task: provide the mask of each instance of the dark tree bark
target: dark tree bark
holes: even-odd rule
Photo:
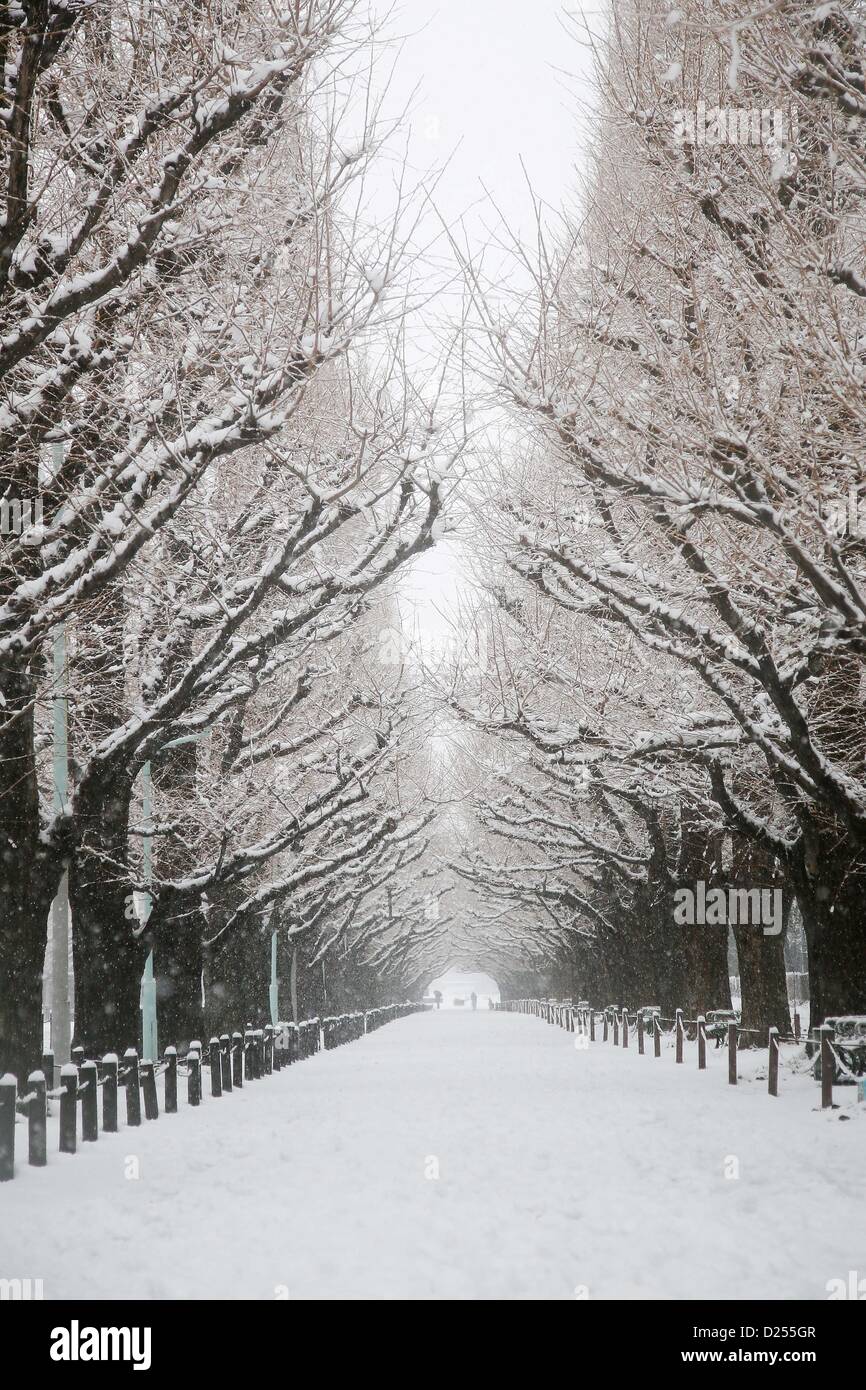
[[[791,1027],[784,959],[784,941],[793,901],[789,892],[785,897],[785,883],[780,867],[764,846],[741,835],[733,835],[732,840],[732,864],[730,880],[733,886],[748,889],[757,887],[783,891],[783,921],[781,931],[776,935],[765,935],[761,926],[738,924],[733,926],[738,960],[742,1001],[741,1024],[743,1030],[756,1030],[757,1037],[745,1032],[744,1042],[764,1046],[770,1026],[778,1028],[783,1035],[790,1032]]]
[[[817,1027],[826,1017],[853,1013],[866,1014],[866,866],[863,855],[856,853],[844,831],[812,822],[806,827],[799,849],[791,856],[791,874],[807,940],[810,996],[810,1027]]]
[[[149,943],[140,931],[133,907],[132,887],[128,872],[128,828],[132,778],[127,768],[105,763],[92,771],[77,792],[73,810],[79,830],[78,851],[71,865],[69,882],[75,979],[75,1029],[77,1041],[94,1054],[139,1046],[140,1026],[140,983]]]
[[[712,1010],[731,1009],[731,1000],[727,958],[728,933],[726,924],[697,924],[681,926],[685,966],[685,998],[680,1005],[691,1018]],[[681,819],[681,843],[678,874],[680,885],[695,889],[699,880],[710,886],[718,875],[720,848],[718,832],[708,826],[700,808],[683,808]]]
[[[0,943],[0,1073],[10,1072],[23,1081],[38,1064],[42,1051],[42,978],[47,938],[48,913],[63,870],[61,846],[40,841],[39,795],[33,745],[35,682],[29,670],[7,666],[0,684],[5,700],[0,735]]]
[[[213,950],[205,953],[205,1029],[210,1032],[231,1031],[249,1022],[260,1028],[270,1022],[269,1002],[270,962],[270,932],[264,932],[260,918],[249,915],[235,923],[230,931],[216,941]],[[228,894],[211,915],[207,930],[213,931],[223,917],[228,918],[236,908],[239,900]]]
[[[174,919],[153,934],[158,1023],[161,1045],[173,1044],[181,1051],[194,1039],[201,1040],[205,1027],[205,1013],[202,996],[205,967],[205,954],[203,946],[204,920],[197,912],[190,919]]]
[[[166,913],[156,909],[152,932],[159,1032],[164,1042],[183,1048],[194,1039],[201,1040],[205,1027],[205,1014],[202,996],[204,963],[203,940],[206,926],[203,914],[195,910],[172,915],[170,907]],[[193,742],[167,751],[152,763],[151,776],[155,808],[169,819],[175,812],[174,799],[194,796],[198,750]],[[180,879],[191,868],[188,850],[179,839],[171,835],[157,837],[154,847],[154,868],[157,881]],[[179,660],[187,659],[188,652],[185,646],[178,654]],[[225,1031],[226,1023],[221,1017],[219,1032]]]

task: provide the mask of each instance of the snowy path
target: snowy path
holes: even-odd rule
[[[43,1278],[45,1298],[168,1297],[273,1298],[281,1285],[291,1298],[571,1298],[584,1285],[590,1298],[826,1298],[826,1281],[866,1267],[866,1116],[840,1091],[845,1111],[821,1114],[815,1083],[785,1074],[781,1099],[772,1101],[759,1082],[728,1088],[723,1054],[711,1054],[708,1074],[658,1059],[597,1044],[588,1052],[576,1050],[571,1035],[521,1015],[444,1012],[408,1018],[225,1098],[98,1141],[72,1157],[51,1153],[49,1170],[28,1170],[24,1141],[15,1181],[0,1188],[0,1276]],[[139,1180],[123,1175],[129,1154],[140,1160]],[[739,1179],[725,1178],[727,1156],[739,1159]]]

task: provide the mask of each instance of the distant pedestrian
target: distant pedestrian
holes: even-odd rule
[[[436,1003],[436,1007],[438,1010],[441,1006],[442,1000],[442,993],[439,989],[434,992],[434,998]]]
[[[471,1006],[474,1011],[477,1006],[477,994],[473,991],[470,996],[471,1000]]]

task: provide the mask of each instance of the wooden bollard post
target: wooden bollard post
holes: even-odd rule
[[[141,1084],[144,1103],[144,1112],[146,1120],[154,1120],[159,1118],[159,1112],[156,1082],[155,1066],[152,1060],[148,1059],[142,1061],[140,1067]]]
[[[98,1138],[98,1069],[95,1061],[85,1061],[81,1066],[79,1076],[82,1089],[81,1097],[82,1107],[82,1142],[95,1142]]]
[[[219,1042],[220,1046],[221,1078],[223,1093],[230,1093],[233,1089],[231,1039],[226,1032],[220,1036]]]
[[[13,1179],[14,1174],[14,1157],[17,1085],[17,1079],[8,1073],[0,1077],[0,1182]]]
[[[166,1066],[165,1071],[164,1095],[165,1113],[178,1113],[178,1063],[177,1050],[175,1046],[170,1046],[165,1049],[164,1057]]]
[[[608,1041],[609,1033],[609,1017],[606,1009],[603,1016],[603,1041]]]
[[[282,1055],[281,1040],[284,1035],[282,1028],[276,1028],[274,1033],[273,1046],[273,1070],[278,1073],[282,1068]],[[356,1031],[355,1036],[357,1036],[357,1019],[355,1025]]]
[[[54,1086],[55,1056],[53,1050],[48,1050],[42,1053],[41,1068],[45,1078],[46,1086],[47,1090],[52,1090]]]
[[[221,1050],[218,1038],[212,1037],[209,1043],[209,1050],[211,1085],[211,1096],[218,1098],[222,1096],[221,1073]]]
[[[68,1062],[61,1067],[60,1083],[62,1090],[60,1102],[60,1120],[59,1151],[66,1153],[75,1153],[77,1145],[77,1111],[78,1069],[74,1062]]]
[[[264,1071],[267,1076],[273,1073],[273,1045],[274,1031],[273,1026],[269,1024],[264,1031]]]
[[[124,1054],[126,1105],[126,1120],[128,1125],[134,1127],[141,1125],[141,1102],[139,1060],[137,1052],[134,1048],[128,1048]]]
[[[595,1042],[595,1010],[593,1008],[589,1010],[589,1023],[590,1041]]]
[[[612,1020],[613,1032],[613,1045],[618,1047],[619,1039],[619,1016],[614,1012]]]
[[[827,1025],[821,1025],[820,1032],[821,1048],[820,1052],[821,1064],[821,1100],[822,1108],[832,1108],[833,1102],[834,1057],[832,1045],[835,1034],[834,1029]]]
[[[255,1079],[255,1066],[253,1033],[251,1028],[247,1026],[244,1031],[244,1072],[246,1080],[251,1080]]]
[[[629,1022],[627,1010],[624,1009],[622,1016],[622,1045],[624,1049],[628,1049],[629,1035]]]
[[[191,1043],[186,1059],[188,1078],[188,1103],[192,1106],[198,1106],[201,1101],[201,1063],[200,1044]]]
[[[243,1074],[244,1046],[242,1033],[235,1031],[232,1036],[232,1062],[233,1086],[241,1089],[243,1085]]]
[[[793,1029],[796,1042],[799,1043],[801,1038],[801,1020],[799,1012],[795,1010],[793,1018]]]
[[[70,1054],[71,1060],[76,1066],[79,1071],[84,1063],[86,1054],[83,1046],[79,1045],[71,1048]]]
[[[778,1097],[779,1046],[779,1029],[772,1026],[769,1030],[768,1046],[769,1050],[768,1083],[768,1095]]]
[[[705,1019],[704,1015],[699,1015],[697,1019],[697,1034],[698,1070],[706,1069],[706,1042]]]
[[[105,1055],[102,1061],[103,1083],[102,1089],[103,1109],[103,1115],[102,1128],[104,1133],[118,1133],[118,1071],[119,1067],[117,1054],[110,1053]]]
[[[677,1009],[675,1025],[676,1029],[676,1054],[675,1059],[677,1063],[683,1063],[683,1050],[684,1034],[682,1013],[682,1009]]]
[[[47,1162],[47,1107],[45,1074],[38,1069],[29,1076],[27,1085],[32,1097],[28,1107],[28,1138],[29,1148],[28,1161],[31,1166],[45,1166]]]
[[[637,1017],[637,1042],[639,1055],[644,1055],[644,1031],[643,1016],[639,1013]]]
[[[262,1029],[257,1029],[255,1032],[255,1040],[257,1079],[262,1079],[265,1074],[265,1062],[264,1033]]]
[[[737,1049],[738,1045],[737,1034],[737,1026],[735,1021],[729,1021],[727,1028],[728,1062],[728,1079],[730,1085],[737,1085]]]

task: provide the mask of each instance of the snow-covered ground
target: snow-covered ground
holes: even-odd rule
[[[857,1105],[853,1088],[837,1088],[841,1109],[822,1113],[815,1081],[784,1067],[779,1099],[769,1098],[762,1078],[726,1085],[727,1054],[710,1050],[707,1073],[697,1073],[692,1044],[679,1067],[667,1047],[659,1060],[598,1042],[584,1052],[569,1034],[531,1018],[479,1010],[416,1015],[224,1097],[112,1136],[62,1157],[53,1138],[47,1170],[28,1169],[22,1127],[16,1179],[0,1188],[0,1277],[42,1278],[45,1298],[546,1298],[827,1298],[826,1281],[866,1272],[866,1105]],[[743,1073],[765,1075],[766,1053],[740,1059]]]

